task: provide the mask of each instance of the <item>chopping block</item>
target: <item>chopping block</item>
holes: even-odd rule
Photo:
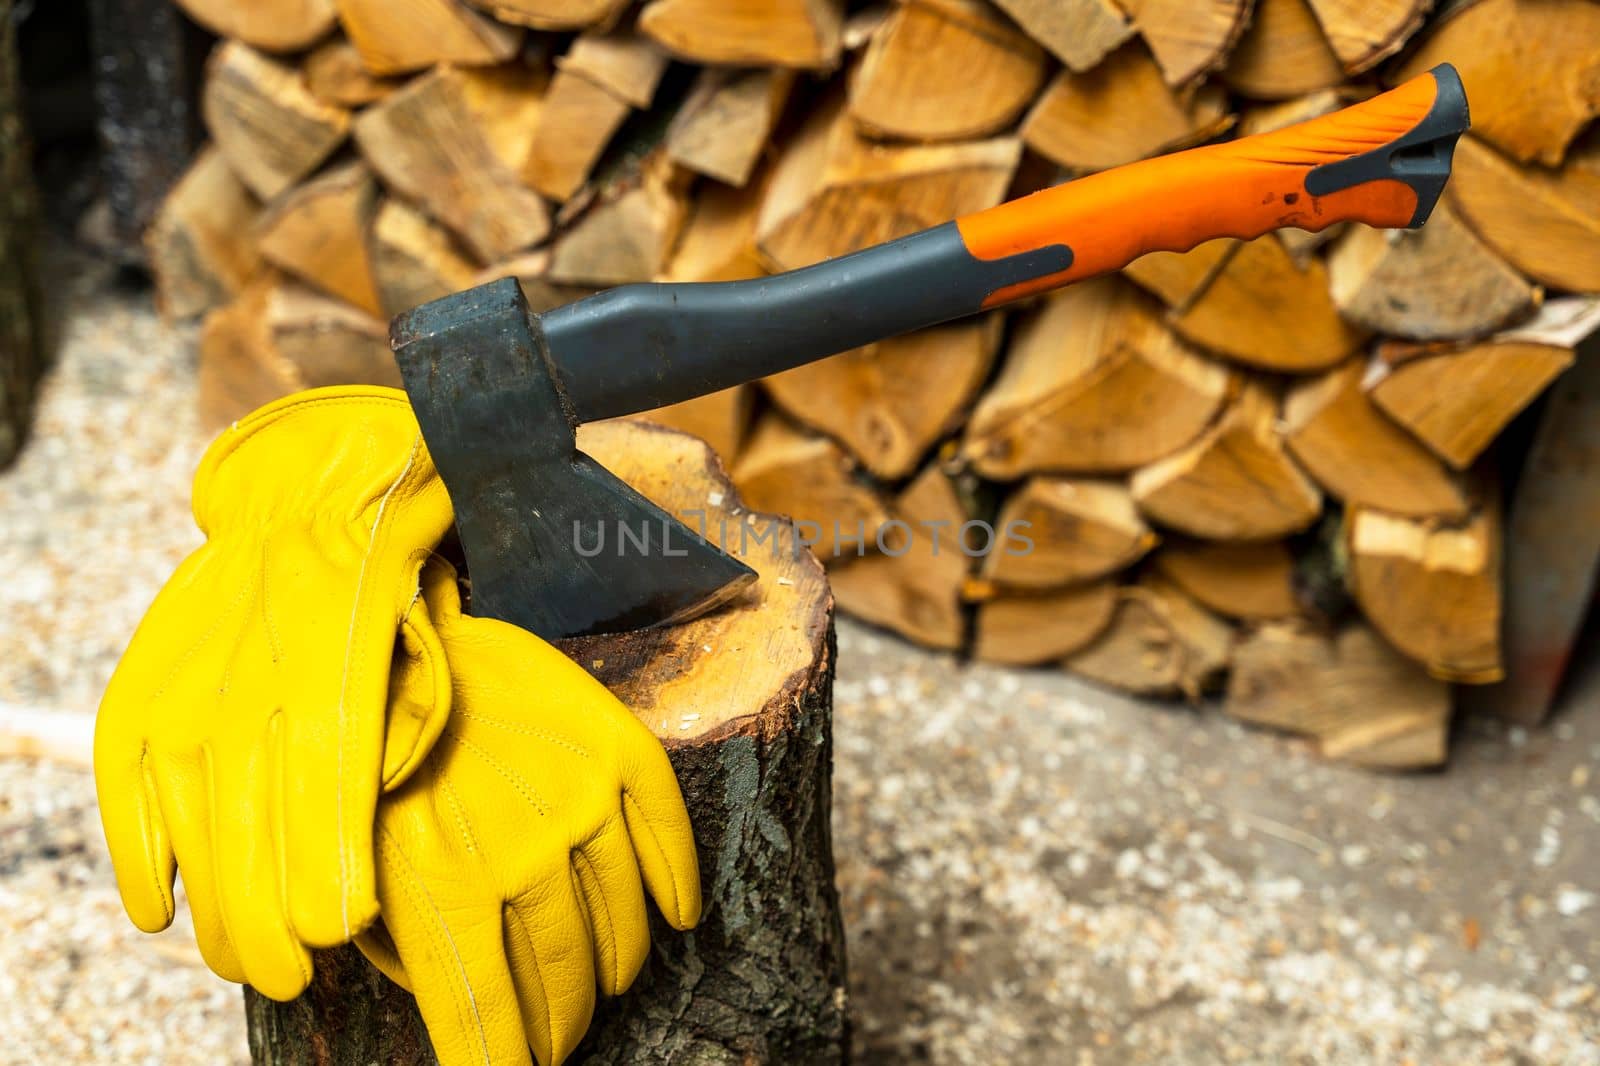
[[[581,428],[579,446],[633,487],[757,571],[758,579],[729,604],[684,624],[557,641],[562,650],[606,684],[660,738],[672,761],[694,826],[704,898],[703,920],[690,934],[674,932],[651,908],[651,955],[635,984],[619,998],[600,1001],[593,1025],[568,1063],[840,1063],[846,1059],[849,1035],[845,993],[845,951],[831,844],[831,713],[835,653],[831,598],[823,571],[786,518],[747,511],[710,448],[688,434],[638,422],[610,420]],[[281,1004],[245,989],[251,1060],[274,1066],[436,1063],[415,1001],[348,946],[316,953],[314,981],[297,1000]],[[599,556],[629,549],[627,533],[614,527],[575,530],[578,544]]]

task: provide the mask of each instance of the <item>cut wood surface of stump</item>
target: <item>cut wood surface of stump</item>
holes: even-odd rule
[[[820,565],[796,543],[790,522],[744,509],[706,445],[676,431],[631,422],[584,427],[579,445],[595,459],[698,530],[703,512],[707,536],[758,569],[760,580],[731,604],[682,625],[561,641],[561,649],[610,687],[662,740],[674,765],[694,825],[704,899],[704,915],[695,931],[678,934],[651,912],[652,953],[635,985],[621,997],[604,1001],[571,1063],[841,1063],[846,1055],[845,954],[831,847],[831,699],[834,658],[830,597]],[[349,947],[317,954],[314,983],[298,1000],[282,1005],[246,991],[252,1057],[260,1064],[406,1064],[435,1062],[413,999]]]

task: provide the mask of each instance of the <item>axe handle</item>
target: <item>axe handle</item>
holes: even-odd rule
[[[1120,268],[1149,251],[1185,251],[1218,236],[1250,239],[1284,226],[1316,231],[1343,220],[1387,227],[1417,227],[1426,220],[1445,184],[1456,139],[1469,126],[1465,93],[1455,69],[1446,63],[1384,94],[1330,114],[1280,130],[1160,157],[1084,177],[898,240],[787,273],[735,283],[627,285],[540,315],[552,365],[579,422],[632,413],[699,396],[898,334],[958,318]]]

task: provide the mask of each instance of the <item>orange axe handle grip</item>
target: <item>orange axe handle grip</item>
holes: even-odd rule
[[[1052,246],[1065,246],[1072,255],[1068,268],[998,288],[983,299],[986,308],[1121,268],[1143,254],[1156,251],[1185,251],[1219,236],[1251,239],[1283,226],[1315,231],[1346,220],[1384,227],[1414,227],[1424,222],[1447,178],[1454,142],[1468,124],[1465,96],[1454,68],[1446,64],[1359,104],[1280,130],[1146,160],[1092,175],[956,220],[966,250],[977,260],[994,261]]]

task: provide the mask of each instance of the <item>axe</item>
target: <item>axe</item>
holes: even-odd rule
[[[436,300],[395,317],[390,338],[418,422],[451,498],[475,591],[473,612],[510,622],[550,639],[675,622],[726,601],[754,579],[754,571],[654,505],[577,449],[575,430],[583,422],[642,412],[744,383],[895,335],[973,314],[1120,268],[1148,251],[1184,251],[1215,237],[1253,238],[1284,226],[1316,231],[1343,220],[1387,227],[1418,227],[1427,219],[1448,178],[1455,141],[1470,125],[1464,89],[1455,69],[1446,63],[1386,93],[1328,115],[1272,132],[1159,157],[1081,178],[878,246],[773,276],[738,282],[624,285],[540,314],[531,312],[515,279],[506,278]]]

